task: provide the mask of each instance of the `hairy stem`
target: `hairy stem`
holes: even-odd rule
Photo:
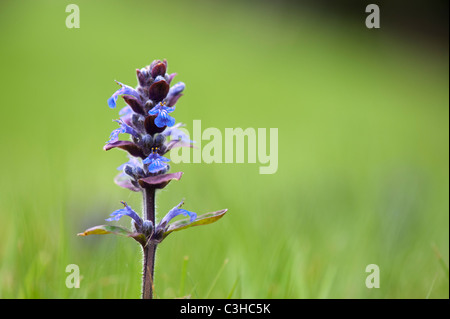
[[[157,244],[150,241],[143,248],[144,258],[143,262],[142,297],[144,299],[152,299],[153,297],[154,279],[153,281],[154,275],[155,253],[156,252]],[[144,219],[149,220],[155,225],[155,188],[146,188],[143,193],[144,213]]]

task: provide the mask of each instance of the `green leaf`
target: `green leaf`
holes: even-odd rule
[[[95,226],[86,230],[82,233],[76,234],[79,236],[97,235],[112,234],[119,235],[127,237],[130,237],[134,239],[143,245],[145,245],[146,240],[145,239],[145,235],[140,233],[131,232],[131,231],[122,227],[109,225],[98,225],[100,226]]]
[[[177,221],[169,225],[166,232],[163,235],[163,239],[167,237],[168,235],[174,231],[178,231],[195,226],[206,225],[215,222],[225,215],[224,214],[228,211],[226,209],[218,211],[209,213],[208,213],[198,216],[196,220],[195,221],[191,223],[189,219],[189,218]]]

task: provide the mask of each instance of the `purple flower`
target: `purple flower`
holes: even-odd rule
[[[141,100],[139,93],[134,89],[132,87],[128,86],[116,81],[121,87],[121,88],[114,93],[108,100],[108,104],[110,108],[114,108],[116,107],[116,103],[119,96],[120,95],[130,95],[138,99],[139,100]]]
[[[139,137],[139,134],[130,126],[124,123],[123,120],[119,119],[121,120],[114,120],[121,126],[117,129],[113,130],[107,143],[112,143],[118,141],[118,135],[121,133],[127,133],[135,137]]]
[[[185,125],[181,123],[177,123],[177,124],[171,127],[167,127],[161,134],[167,137],[171,137],[171,141],[167,143],[165,152],[167,152],[176,147],[193,147],[193,143],[195,143],[194,141],[190,140],[188,136],[182,131],[178,128]]]
[[[197,214],[193,212],[190,212],[184,209],[179,208],[184,204],[184,200],[182,200],[179,204],[169,211],[160,222],[158,226],[158,228],[160,228],[164,229],[166,226],[172,219],[181,214],[186,216],[190,218],[190,222],[192,223],[197,218]]]
[[[172,107],[166,106],[166,102],[160,102],[147,113],[150,115],[157,115],[157,116],[154,122],[157,127],[172,126],[175,124],[175,119],[168,114],[174,111],[176,107]]]
[[[111,218],[106,219],[106,221],[116,221],[118,220],[125,215],[126,215],[130,217],[135,221],[138,226],[142,226],[143,222],[142,220],[137,213],[128,206],[126,202],[121,201],[121,202],[124,206],[124,208],[123,209],[119,209],[110,214]]]
[[[185,84],[182,82],[178,82],[170,88],[168,95],[168,97],[175,96],[181,93],[185,88]]]
[[[134,113],[131,107],[127,105],[127,106],[124,107],[119,111],[120,119],[121,120],[126,124],[129,125],[131,125],[131,120],[132,116]]]
[[[167,169],[169,165],[164,162],[169,162],[170,160],[160,155],[154,150],[153,150],[147,158],[143,160],[143,164],[148,164],[148,172],[151,173],[158,173]]]

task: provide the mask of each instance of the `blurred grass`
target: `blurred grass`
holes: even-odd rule
[[[258,175],[258,164],[172,164],[172,171],[184,170],[183,180],[172,184],[157,196],[159,217],[185,197],[187,209],[200,213],[226,208],[230,209],[219,223],[174,234],[161,244],[157,253],[156,290],[157,298],[177,298],[186,295],[196,298],[449,298],[448,115],[448,52],[438,52],[410,39],[400,38],[386,30],[370,30],[306,11],[286,12],[273,7],[254,6],[250,3],[160,2],[77,1],[81,12],[81,29],[69,30],[64,26],[66,1],[5,1],[0,5],[2,114],[4,119],[0,128],[3,150],[0,189],[0,298],[139,298],[141,257],[138,245],[128,239],[103,236],[80,238],[75,234],[101,222],[125,200],[138,210],[140,197],[119,188],[112,183],[116,167],[126,159],[124,152],[103,152],[102,146],[115,126],[111,121],[118,114],[107,107],[106,100],[116,89],[115,79],[134,86],[136,69],[156,59],[168,58],[170,71],[179,73],[175,80],[187,83],[186,95],[180,100],[174,117],[192,131],[192,119],[202,119],[202,128],[275,127],[279,129],[279,169],[275,175]],[[79,265],[82,277],[80,290],[65,288],[65,266],[73,263]],[[380,266],[381,289],[365,288],[365,267],[372,262]]]

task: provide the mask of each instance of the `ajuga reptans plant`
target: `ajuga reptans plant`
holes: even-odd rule
[[[175,110],[175,106],[185,87],[185,83],[179,82],[169,87],[176,73],[167,74],[167,61],[154,60],[148,67],[136,70],[137,74],[138,86],[134,88],[118,82],[119,88],[108,100],[108,106],[115,109],[120,95],[126,104],[119,112],[120,118],[115,120],[119,127],[113,131],[103,150],[118,148],[128,152],[129,161],[117,167],[120,172],[115,179],[115,183],[134,192],[142,192],[143,202],[143,217],[134,211],[127,203],[122,201],[123,208],[114,211],[106,221],[116,221],[126,215],[131,218],[131,230],[113,225],[101,225],[90,228],[77,235],[84,236],[95,234],[111,234],[120,235],[132,238],[140,244],[143,250],[142,298],[148,299],[153,297],[154,282],[153,278],[155,259],[155,252],[158,245],[172,232],[195,226],[208,224],[217,221],[226,213],[226,209],[197,216],[197,214],[181,208],[184,202],[182,201],[172,209],[157,223],[155,219],[155,193],[168,185],[170,181],[181,179],[182,172],[168,173],[170,160],[164,155],[172,149],[178,147],[193,147],[192,142],[179,128],[182,124],[175,124],[175,119],[171,116]],[[172,218],[181,215],[188,217],[171,223]],[[123,135],[128,140],[119,140]]]

